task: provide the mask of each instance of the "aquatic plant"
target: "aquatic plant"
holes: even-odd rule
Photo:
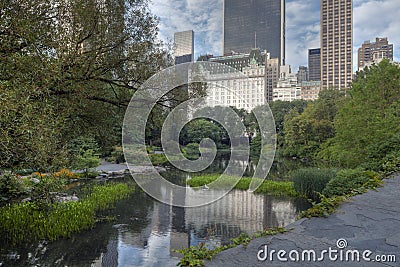
[[[50,204],[47,209],[43,209],[37,202],[28,202],[5,206],[0,209],[0,234],[3,241],[14,244],[29,240],[36,240],[41,239],[54,240],[63,237],[69,237],[73,233],[93,227],[97,221],[96,216],[97,211],[105,210],[111,208],[115,202],[127,197],[135,190],[126,184],[121,183],[119,184],[112,184],[100,186],[95,186],[92,191],[85,199],[75,202],[60,203]]]
[[[296,197],[301,195],[297,193],[294,189],[293,182],[287,181],[264,180],[255,193],[261,193],[276,196],[287,196]],[[187,180],[187,184],[192,187],[199,187],[204,185],[209,184],[219,178],[218,186],[222,187],[227,186],[232,182],[232,179],[237,179],[237,177],[225,175],[215,174],[204,174],[206,175],[193,176],[191,179]],[[237,183],[234,188],[241,190],[248,190],[250,184],[253,179],[259,179],[257,178],[242,177]]]

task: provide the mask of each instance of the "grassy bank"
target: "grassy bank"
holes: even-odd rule
[[[264,180],[260,187],[254,193],[262,193],[275,196],[287,196],[296,197],[300,195],[294,190],[293,182],[286,181],[282,181]],[[206,174],[192,177],[191,179],[187,181],[187,184],[192,187],[197,187],[209,184],[219,178],[220,183],[218,184],[222,187],[232,182],[232,179],[238,179],[235,177],[225,175],[221,176],[220,174]],[[258,178],[249,178],[245,177],[240,179],[238,183],[236,184],[235,189],[243,190],[247,190],[252,180]]]
[[[1,239],[9,243],[15,244],[25,241],[29,241],[41,239],[53,240],[64,237],[69,237],[72,233],[91,228],[94,226],[97,220],[96,216],[96,212],[112,208],[113,203],[129,196],[135,190],[126,184],[121,183],[101,186],[95,186],[92,191],[85,199],[75,202],[60,203],[50,204],[45,210],[34,202],[29,202],[10,205],[0,208],[0,225]]]

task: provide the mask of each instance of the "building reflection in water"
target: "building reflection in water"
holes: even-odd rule
[[[180,249],[203,242],[210,244],[218,242],[224,243],[228,242],[230,238],[238,236],[241,232],[251,234],[267,227],[284,226],[294,222],[299,210],[304,209],[303,204],[290,198],[265,196],[261,194],[255,194],[245,191],[233,190],[223,198],[209,205],[193,208],[187,208],[175,207],[154,201],[152,210],[148,214],[148,225],[137,232],[129,230],[129,228],[122,227],[118,228],[118,240],[110,240],[106,251],[92,266],[175,266],[178,261],[179,255],[171,250]]]

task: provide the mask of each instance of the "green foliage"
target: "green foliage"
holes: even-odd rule
[[[282,181],[264,180],[264,181],[260,186],[255,192],[256,193],[260,193],[277,196],[283,196],[298,197],[302,195],[295,191],[294,184],[295,183],[288,181]]]
[[[300,195],[294,190],[293,183],[288,181],[282,181],[264,180],[260,187],[254,193],[266,194],[276,196],[287,196],[296,197]],[[219,179],[219,186],[227,185],[231,183],[233,179],[238,179],[235,177],[225,175],[221,176],[220,174],[207,174],[205,175],[193,176],[191,179],[187,180],[187,184],[192,187],[200,187],[207,184],[208,185],[215,180]],[[243,177],[237,183],[234,188],[241,190],[248,190],[252,179],[259,179],[257,178],[251,178]]]
[[[111,184],[113,185],[95,186],[88,197],[77,202],[58,203],[52,204],[45,210],[40,207],[36,202],[28,202],[10,205],[0,208],[0,235],[3,241],[14,244],[22,242],[44,239],[53,240],[64,237],[70,237],[72,233],[91,228],[96,222],[96,211],[108,209],[112,207],[113,203],[121,199],[128,197],[134,190],[126,184]]]
[[[185,156],[186,157],[190,159],[198,159],[200,155],[199,144],[195,143],[189,143],[182,149]]]
[[[16,175],[12,174],[4,174],[0,175],[0,204],[7,201],[20,197],[24,192],[24,188],[22,184]]]
[[[202,242],[195,246],[189,246],[191,247],[174,251],[183,254],[183,256],[180,260],[177,266],[204,266],[204,260],[210,260],[214,257],[219,253],[227,249],[242,245],[246,247],[252,239],[253,239],[268,235],[274,235],[286,232],[285,228],[277,227],[272,229],[268,228],[261,231],[258,231],[251,236],[245,233],[241,233],[238,237],[232,239],[228,245],[223,245],[217,246],[213,248],[209,248]]]
[[[373,188],[379,185],[380,181],[378,178],[378,174],[371,171],[365,171],[361,169],[345,169],[347,170],[342,170],[337,173],[335,178],[331,179],[328,183],[322,193],[328,197],[346,195],[352,193],[355,189],[357,192],[361,192],[369,188]]]
[[[323,195],[318,193],[320,200],[319,204],[314,202],[312,207],[300,214],[300,218],[307,217],[307,218],[314,217],[326,217],[333,212],[345,201],[350,197],[358,194],[365,193],[369,189],[374,189],[381,186],[383,183],[378,174],[370,171],[364,171],[360,169],[351,169],[349,170],[342,170],[337,173],[336,177],[330,180],[323,191]]]
[[[61,176],[61,177],[54,174],[46,174],[34,173],[32,176],[33,179],[37,179],[39,182],[34,182],[30,181],[30,189],[31,193],[29,195],[32,201],[35,201],[39,208],[47,208],[50,204],[55,202],[56,192],[60,192],[65,191],[65,186],[67,185],[67,181],[66,177]]]
[[[100,164],[99,155],[99,149],[96,141],[92,138],[80,137],[70,141],[68,148],[69,153],[72,163],[71,162],[72,167],[78,170],[85,170],[85,172],[88,172],[88,169],[96,167]]]
[[[334,178],[336,174],[335,170],[329,169],[306,168],[304,169],[300,169],[296,171],[292,175],[294,185],[294,189],[300,194],[312,199],[317,199],[329,181]]]
[[[109,162],[115,163],[117,164],[125,162],[125,156],[124,158],[123,148],[120,146],[114,146],[108,157],[106,157],[106,160]]]
[[[352,88],[348,92],[350,96],[346,100],[341,107],[335,119],[335,129],[336,135],[324,146],[323,150],[320,154],[321,157],[332,162],[338,162],[339,164],[348,168],[355,168],[361,164],[369,164],[371,159],[377,163],[387,154],[382,150],[378,151],[377,155],[371,158],[371,155],[375,153],[374,149],[394,138],[399,132],[400,128],[400,68],[386,60],[384,60],[377,65],[372,66],[363,71],[358,72],[352,84]]]
[[[400,133],[395,133],[392,137],[386,140],[381,140],[378,144],[373,144],[369,147],[367,152],[368,154],[368,161],[360,165],[366,169],[379,172],[383,172],[387,174],[390,174],[395,172],[400,171],[400,167],[397,162],[398,155],[400,155]]]
[[[192,121],[185,125],[183,131],[186,132],[186,136],[181,136],[181,142],[185,144],[194,143],[199,144],[203,139],[208,138],[214,140],[217,144],[221,144],[221,134],[222,130],[219,125],[213,122],[209,121],[205,119],[197,119]]]
[[[335,133],[334,128],[334,119],[337,113],[339,104],[342,102],[344,95],[341,91],[334,89],[325,89],[320,92],[318,99],[313,102],[309,102],[303,113],[300,114],[295,108],[285,115],[284,126],[284,145],[283,156],[293,156],[305,158],[314,158],[319,151],[322,144],[328,139],[333,137]]]
[[[301,218],[322,217],[326,217],[334,212],[348,197],[346,196],[336,196],[328,198],[323,195],[320,195],[320,202],[318,203],[313,203],[313,206],[307,210],[304,211],[300,213],[299,217]]]
[[[382,168],[385,174],[391,174],[400,171],[400,154],[397,152],[393,152],[389,154],[383,159]]]
[[[250,157],[253,158],[258,158],[260,156],[261,152],[262,144],[261,135],[258,135],[251,139],[250,146]]]
[[[100,5],[95,1],[70,1],[56,0],[51,2],[43,0],[1,1],[0,6],[1,13],[0,20],[1,29],[0,48],[1,65],[0,70],[0,168],[12,168],[21,167],[44,171],[65,166],[69,160],[66,148],[68,142],[80,136],[94,136],[103,152],[119,143],[123,117],[127,106],[133,94],[142,83],[163,67],[169,65],[171,57],[157,40],[157,19],[150,13],[147,0],[107,1]]]
[[[161,165],[169,162],[168,161],[168,160],[166,156],[164,155],[166,154],[150,154],[148,155],[153,165]]]

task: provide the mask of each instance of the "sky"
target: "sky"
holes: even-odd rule
[[[195,60],[201,54],[212,54],[216,56],[222,55],[222,0],[151,0],[150,6],[151,12],[159,18],[159,37],[162,41],[172,43],[174,32],[193,30],[195,35]],[[376,37],[388,37],[389,43],[394,44],[394,61],[400,61],[400,0],[353,0],[353,50],[354,71],[357,67],[357,50],[365,40],[374,41]],[[319,48],[320,12],[320,0],[286,0],[286,64],[292,65],[292,71],[296,72],[299,65],[308,66],[307,52],[309,48]]]

